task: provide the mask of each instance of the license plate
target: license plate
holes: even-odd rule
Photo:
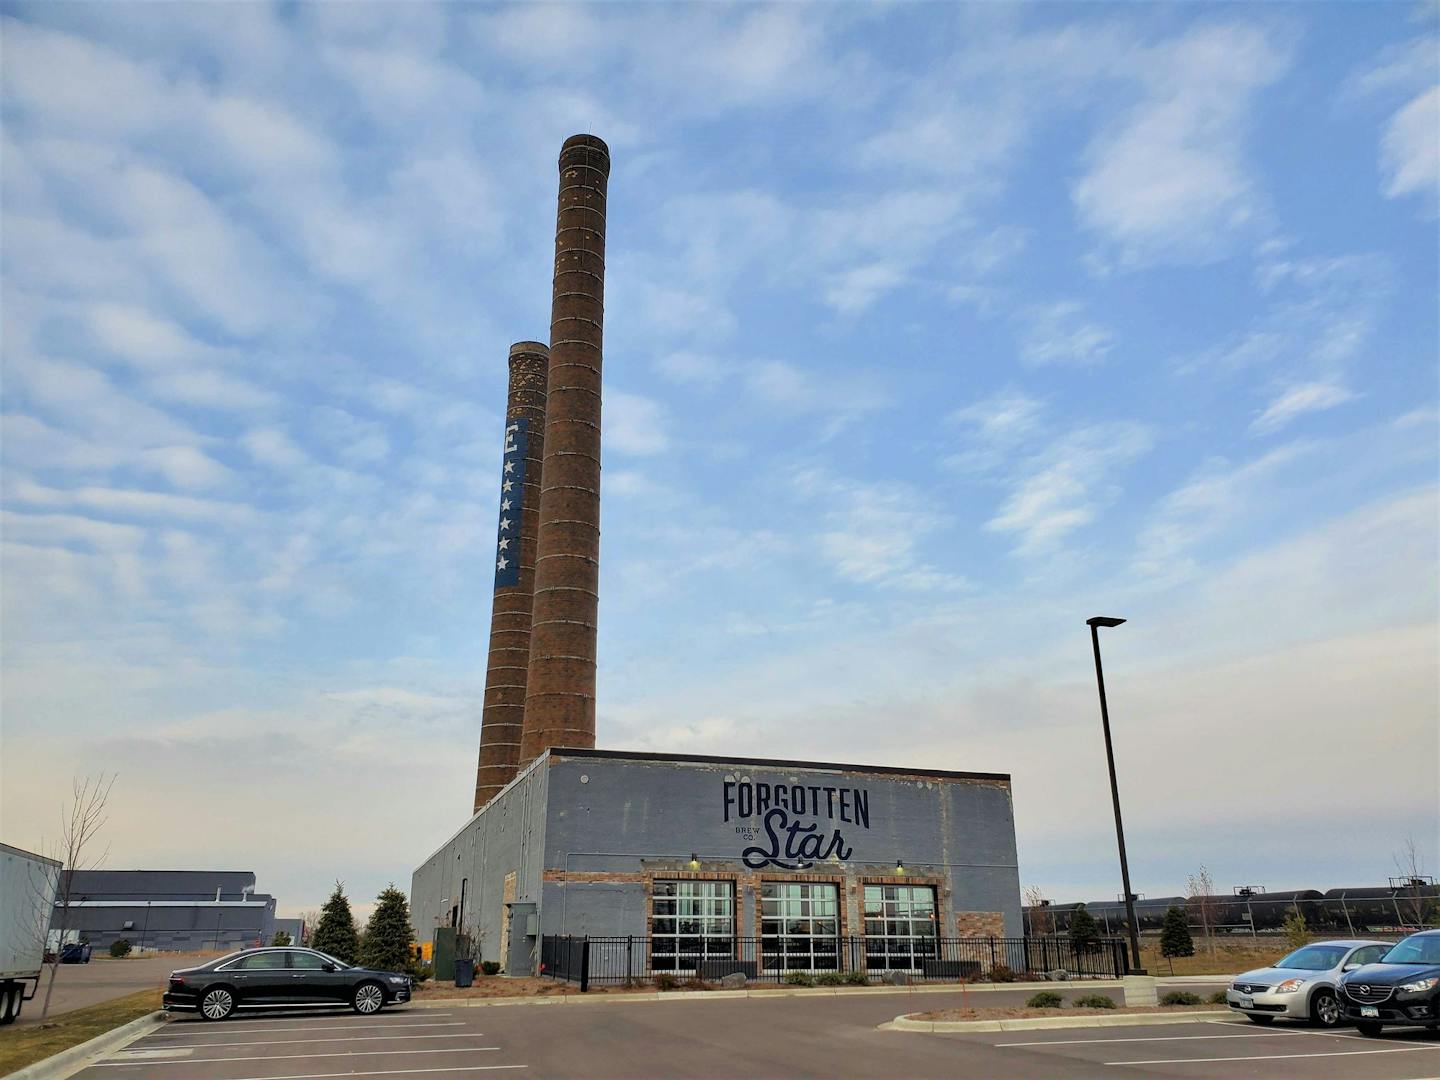
[[[1362,1017],[1371,1018],[1378,1018],[1379,1014],[1378,1008],[1373,1006],[1361,1006],[1359,1011]]]
[[[1249,996],[1242,996],[1239,997],[1239,1006],[1243,1009],[1249,1009],[1253,1008],[1253,998]]]

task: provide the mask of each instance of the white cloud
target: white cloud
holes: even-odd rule
[[[1114,345],[1114,334],[1110,329],[1088,319],[1081,304],[1075,301],[1060,301],[1052,304],[1027,308],[1017,315],[1017,321],[1023,325],[1019,353],[1024,364],[1035,366],[1057,364],[1090,365],[1102,362]]]
[[[1305,413],[1327,410],[1353,400],[1356,395],[1343,386],[1332,382],[1311,382],[1289,387],[1260,414],[1251,425],[1251,430],[1258,433],[1272,432],[1287,424],[1296,417]]]
[[[905,281],[906,274],[901,267],[888,262],[876,262],[850,268],[839,272],[825,290],[825,301],[841,314],[855,314],[867,308],[884,294],[893,290]]]
[[[1081,222],[1099,235],[1126,265],[1159,261],[1205,261],[1227,252],[1237,235],[1255,230],[1266,206],[1243,154],[1256,94],[1284,72],[1288,59],[1259,27],[1238,25],[1201,28],[1141,54],[1140,67],[1146,96],[1094,141],[1087,152],[1087,171],[1073,186],[1072,197]]]
[[[1073,532],[1094,520],[1100,511],[1119,497],[1114,474],[1149,450],[1153,439],[1144,426],[1133,423],[1106,423],[1071,430],[1019,465],[1011,481],[1011,492],[985,526],[988,530],[1016,534],[1018,554],[1035,555],[1051,550]]]
[[[1428,194],[1434,206],[1437,191],[1440,187],[1440,87],[1432,87],[1414,98],[1394,115],[1388,123],[1382,140],[1381,164],[1388,177],[1384,193],[1391,198],[1414,194]]]
[[[664,452],[670,446],[665,411],[659,403],[641,395],[612,390],[607,394],[602,415],[604,427],[603,437],[607,448],[622,454],[645,456]]]
[[[108,488],[91,486],[68,489],[49,488],[31,481],[20,480],[10,487],[12,500],[39,506],[74,506],[122,516],[205,522],[223,525],[245,524],[253,520],[256,514],[249,506],[237,503],[141,490]]]
[[[708,355],[685,351],[666,353],[657,358],[654,365],[657,372],[670,381],[682,385],[696,385],[711,389],[731,375],[732,365],[723,359]]]

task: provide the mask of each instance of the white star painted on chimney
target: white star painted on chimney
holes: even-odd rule
[[[497,562],[497,570],[504,570],[509,565],[508,561],[502,555]]]
[[[511,500],[507,499],[502,499],[501,507],[502,511],[508,511],[511,507]]]
[[[514,472],[514,461],[506,461],[504,464],[504,472],[507,474]]]
[[[510,519],[506,517],[502,517],[500,520],[500,531],[503,532],[510,527]]]
[[[510,538],[504,538],[499,541],[499,548],[502,552],[507,549],[510,542]]]
[[[502,491],[507,493],[511,490],[513,486],[513,482],[505,479],[502,483]]]

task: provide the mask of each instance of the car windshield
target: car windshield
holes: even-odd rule
[[[1440,964],[1440,935],[1422,934],[1410,937],[1399,942],[1381,958],[1380,963],[1399,964]]]
[[[1343,946],[1328,946],[1317,945],[1304,947],[1288,955],[1273,965],[1280,969],[1327,970],[1338,965],[1348,949]]]

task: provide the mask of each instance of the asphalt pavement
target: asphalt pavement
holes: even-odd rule
[[[73,1010],[97,1004],[146,989],[163,987],[171,970],[205,962],[203,957],[163,955],[118,959],[94,957],[89,964],[62,964],[58,966],[47,1019]],[[42,970],[38,992],[34,1000],[25,1002],[18,1024],[38,1023],[50,975],[49,966]]]
[[[85,1080],[311,1080],[356,1076],[452,1077],[514,1074],[539,1078],[800,1077],[1209,1077],[1217,1075],[1402,1080],[1440,1075],[1440,1037],[1409,1030],[1371,1041],[1353,1032],[1325,1033],[1300,1025],[1277,1024],[1263,1030],[1241,1019],[1143,1026],[956,1035],[880,1031],[878,1025],[901,1013],[978,1004],[977,995],[900,993],[709,1000],[702,995],[683,995],[657,1002],[594,1000],[573,1004],[388,1009],[369,1019],[347,1012],[248,1014],[219,1024],[188,1016],[174,1020],[78,1074]],[[1003,992],[985,996],[984,1004],[1009,1004]]]

